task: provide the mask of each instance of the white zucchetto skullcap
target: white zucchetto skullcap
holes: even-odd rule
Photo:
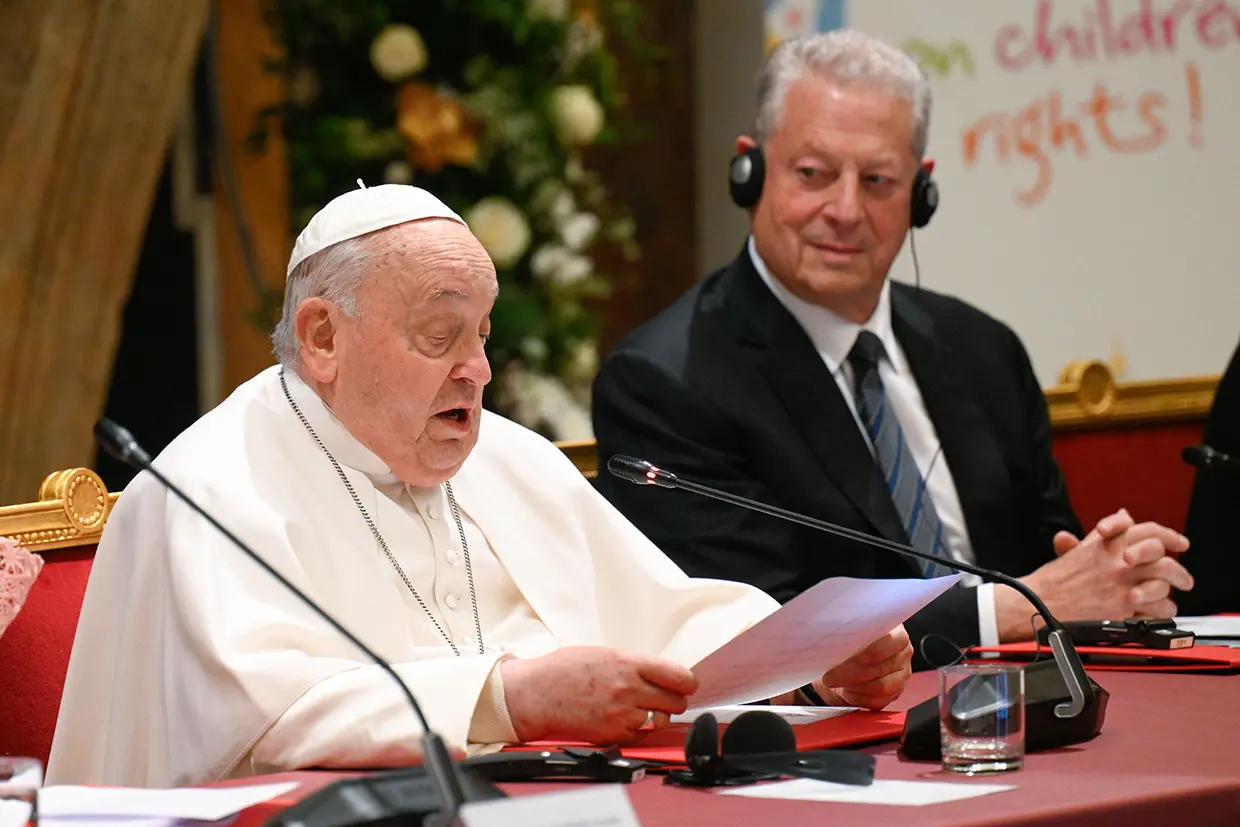
[[[312,255],[337,243],[379,230],[412,221],[437,217],[450,219],[466,225],[464,220],[430,192],[410,185],[386,184],[366,188],[359,179],[359,188],[336,197],[316,213],[297,238],[290,259],[287,271],[290,275],[297,265]]]

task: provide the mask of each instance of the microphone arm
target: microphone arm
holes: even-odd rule
[[[1076,718],[1094,699],[1095,693],[1068,633],[1033,590],[1019,580],[1002,573],[952,559],[921,552],[908,545],[889,540],[687,480],[643,460],[622,455],[613,455],[607,462],[607,470],[615,476],[636,484],[680,489],[722,501],[869,545],[980,576],[987,580],[1008,585],[1028,599],[1047,624],[1049,645],[1070,694],[1070,700],[1055,706],[1055,715],[1060,718]]]
[[[418,702],[405,683],[386,660],[378,655],[320,606],[282,575],[259,555],[184,493],[155,467],[149,454],[139,444],[129,431],[104,417],[95,426],[94,433],[101,446],[112,456],[136,469],[149,473],[190,508],[225,536],[237,547],[379,667],[398,685],[423,731],[421,741],[425,767],[434,780],[442,801],[444,823],[449,825],[455,818],[465,798],[461,782],[454,768],[454,763],[443,739],[432,731]]]

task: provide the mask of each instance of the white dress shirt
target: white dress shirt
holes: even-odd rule
[[[755,268],[766,285],[803,328],[832,375],[872,453],[874,449],[857,412],[854,396],[854,375],[848,357],[861,331],[869,331],[879,338],[885,350],[885,358],[880,359],[878,367],[886,398],[899,420],[905,439],[921,473],[942,525],[944,543],[952,559],[975,563],[961,504],[948,463],[903,350],[894,334],[891,317],[890,282],[885,282],[875,312],[862,324],[853,323],[826,309],[800,299],[774,278],[758,254],[751,236],[747,249]],[[984,584],[976,575],[966,574],[961,578],[964,585],[977,586],[980,643],[984,647],[999,643],[993,584]]]

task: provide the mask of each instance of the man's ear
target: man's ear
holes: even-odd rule
[[[302,363],[311,377],[319,382],[328,383],[334,381],[338,368],[338,349],[336,319],[336,309],[332,304],[319,297],[312,297],[301,302],[296,311],[294,326]]]
[[[758,146],[757,142],[752,138],[746,135],[737,136],[735,147],[737,156],[748,150]]]
[[[935,167],[935,159],[927,157],[922,162],[922,167],[927,174],[932,174]]]

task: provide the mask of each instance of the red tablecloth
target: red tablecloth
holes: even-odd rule
[[[699,824],[721,827],[823,824],[833,827],[899,825],[903,827],[980,827],[984,825],[1052,825],[1056,827],[1226,827],[1240,824],[1240,676],[1106,672],[1094,676],[1112,695],[1102,735],[1087,743],[1053,751],[1029,754],[1023,770],[983,779],[979,783],[1015,784],[1016,790],[958,802],[920,807],[908,807],[747,799],[663,785],[661,776],[653,776],[628,788],[643,827]],[[942,772],[935,763],[906,762],[897,755],[895,743],[868,749],[878,756],[877,778],[888,779],[971,781]],[[934,673],[916,674],[898,708],[907,708],[935,693]],[[293,795],[305,794],[336,776],[328,773],[290,773],[270,778],[294,778],[306,782]],[[275,801],[244,812],[235,827],[258,827],[279,803]],[[503,785],[510,794],[518,795],[574,788],[566,783]]]

